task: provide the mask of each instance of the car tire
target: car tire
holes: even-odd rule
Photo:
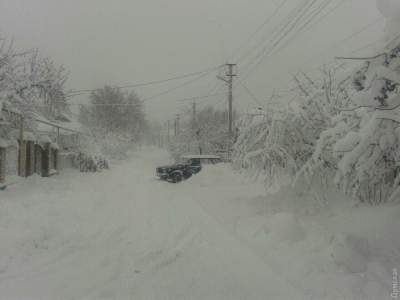
[[[171,180],[173,183],[177,183],[181,181],[182,181],[182,174],[178,172],[174,172],[176,173],[171,174]]]

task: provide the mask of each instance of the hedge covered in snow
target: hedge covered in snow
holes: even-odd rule
[[[247,170],[255,175],[264,179],[267,189],[271,190],[289,184],[296,184],[299,179],[313,180],[324,177],[329,181],[333,182],[344,192],[361,201],[375,204],[387,201],[393,201],[400,198],[400,39],[393,39],[383,51],[374,57],[366,58],[361,66],[348,75],[338,73],[334,70],[325,70],[319,81],[314,81],[304,74],[303,78],[296,78],[298,85],[295,97],[284,105],[269,107],[262,117],[247,116],[240,121],[240,134],[235,146],[234,161],[237,168]]]

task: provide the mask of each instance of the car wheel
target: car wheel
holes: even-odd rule
[[[177,172],[172,174],[171,173],[172,181],[173,183],[177,183],[181,181],[182,181],[182,174]]]

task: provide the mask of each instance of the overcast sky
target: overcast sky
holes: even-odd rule
[[[289,0],[277,16],[248,43],[237,51],[232,51],[244,43],[248,38],[283,1],[279,0],[112,0],[0,0],[0,35],[14,38],[16,46],[23,48],[39,48],[44,54],[52,57],[56,62],[65,66],[70,73],[68,89],[89,89],[101,87],[105,84],[124,85],[161,79],[196,71],[228,62],[236,62],[237,57],[270,37],[272,28],[284,19],[288,12],[303,0]],[[300,35],[285,48],[267,59],[248,77],[243,79],[248,87],[259,100],[268,99],[274,89],[286,89],[292,76],[301,65],[303,70],[311,72],[319,65],[330,60],[334,55],[345,55],[378,39],[382,33],[383,23],[378,23],[366,31],[335,47],[332,46],[380,17],[374,0],[346,0],[344,4],[313,27]],[[146,110],[150,118],[165,121],[191,104],[175,100],[208,94],[218,81],[213,72],[194,83],[167,95],[146,102]],[[138,89],[137,93],[144,99],[183,83],[189,79]],[[235,106],[242,110],[255,105],[254,99],[239,85],[235,91]],[[224,94],[213,98],[199,100],[199,105],[213,104],[221,108],[226,104]],[[373,45],[362,50],[360,54],[374,53]],[[81,97],[70,100],[75,103],[84,103],[87,98]],[[243,65],[238,64],[238,73],[240,77]],[[343,0],[331,0],[333,6]],[[321,57],[323,49],[330,49]]]

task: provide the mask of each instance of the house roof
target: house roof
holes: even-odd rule
[[[47,135],[41,135],[38,140],[39,143],[42,144],[47,144],[47,143],[51,144],[52,142],[51,138]]]
[[[0,148],[7,148],[9,146],[9,142],[7,140],[0,138]]]
[[[50,143],[50,147],[53,149],[59,150],[59,145],[58,144],[53,142],[54,143]]]
[[[38,124],[37,127],[38,131],[51,133],[56,131],[56,127],[61,127],[61,131],[63,135],[73,134],[77,134],[76,133],[75,131],[80,132],[82,131],[82,126],[76,119],[65,114],[61,115],[64,116],[55,121],[51,121],[44,117],[40,115],[36,114],[35,118],[36,118]],[[69,132],[65,130],[62,129],[64,128],[68,130],[72,130]]]
[[[28,131],[24,131],[23,135],[23,139],[27,141],[36,141],[37,139],[33,133]],[[20,137],[20,130],[16,129],[11,131],[10,136],[11,137],[18,140]]]

